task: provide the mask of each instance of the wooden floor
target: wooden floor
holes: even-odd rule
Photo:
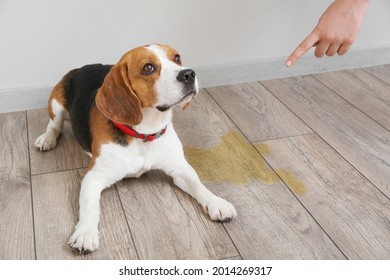
[[[390,259],[390,65],[368,68],[204,89],[187,111],[175,110],[174,122],[176,130],[184,145],[186,156],[209,189],[233,203],[240,214],[233,222],[223,224],[209,221],[195,201],[176,187],[171,179],[159,171],[150,172],[137,179],[126,179],[103,192],[101,201],[100,248],[92,255],[80,256],[65,245],[77,221],[80,182],[85,174],[89,158],[78,148],[68,123],[55,151],[40,153],[33,148],[33,142],[45,129],[49,117],[45,109],[0,114],[0,259]]]

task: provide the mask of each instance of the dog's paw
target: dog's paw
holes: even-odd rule
[[[34,144],[34,146],[40,150],[41,151],[47,151],[52,149],[56,146],[57,142],[56,136],[54,134],[45,132],[47,133],[45,133],[38,137]]]
[[[97,230],[89,230],[85,231],[76,229],[74,233],[70,238],[68,244],[70,247],[77,251],[81,254],[89,254],[96,250],[97,249],[99,245],[99,241],[98,232]]]
[[[216,197],[208,201],[204,207],[204,209],[209,215],[211,219],[211,220],[216,221],[226,222],[230,221],[237,216],[237,213],[233,205],[225,200],[219,197]]]

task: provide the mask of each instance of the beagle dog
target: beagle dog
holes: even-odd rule
[[[186,161],[181,143],[172,125],[172,107],[181,105],[184,109],[198,93],[198,82],[194,71],[182,66],[181,57],[175,49],[165,45],[149,45],[136,48],[124,54],[117,64],[113,65],[94,64],[75,69],[66,74],[53,90],[48,103],[48,109],[50,120],[45,133],[38,137],[34,145],[42,152],[55,148],[58,137],[62,131],[64,120],[70,120],[75,137],[83,149],[91,158],[87,173],[81,182],[79,220],[69,241],[69,245],[83,254],[91,253],[99,247],[98,228],[100,211],[99,200],[103,190],[125,177],[138,177],[149,170],[160,169],[173,178],[175,184],[194,198],[201,204],[212,220],[224,222],[233,219],[237,214],[233,205],[209,191],[201,182],[193,168]]]

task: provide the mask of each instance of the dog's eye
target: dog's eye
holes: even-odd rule
[[[142,74],[148,75],[153,73],[156,69],[156,68],[153,64],[150,63],[146,64],[143,68],[142,72],[144,73]]]
[[[181,58],[179,54],[176,54],[174,58],[175,62],[180,65],[181,65]]]

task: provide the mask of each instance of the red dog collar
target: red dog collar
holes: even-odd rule
[[[143,140],[143,142],[149,142],[159,138],[160,137],[166,132],[167,128],[167,126],[163,129],[157,133],[153,134],[141,134],[136,131],[130,127],[126,125],[118,123],[114,121],[113,120],[113,124],[119,129],[126,134],[132,137],[138,138]]]

